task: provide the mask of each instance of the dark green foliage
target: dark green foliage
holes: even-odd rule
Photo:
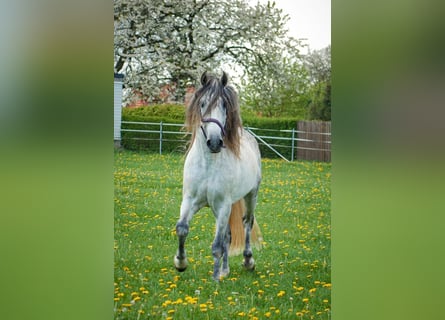
[[[185,109],[184,105],[176,104],[162,104],[136,108],[123,108],[122,113],[122,121],[137,122],[148,122],[152,124],[132,124],[122,123],[122,129],[146,130],[155,131],[160,131],[160,122],[167,123],[171,123],[180,125],[184,124],[184,117]],[[160,134],[157,132],[144,133],[146,132],[127,132],[123,131],[121,144],[125,149],[134,150],[144,150],[148,151],[159,152],[160,148]],[[163,153],[179,152],[184,152],[187,139],[186,133],[181,126],[175,126],[163,125],[162,150]]]
[[[124,108],[122,111],[122,121],[160,121],[178,123],[184,123],[185,106],[181,104],[158,104],[149,106],[136,108]]]
[[[330,121],[331,119],[331,85],[328,81],[328,83],[321,83],[316,85],[314,90],[312,99],[309,106],[309,116],[311,120],[315,120]]]

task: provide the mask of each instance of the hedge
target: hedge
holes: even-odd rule
[[[184,105],[174,104],[162,104],[136,108],[124,108],[122,111],[122,121],[141,122],[151,122],[157,124],[122,124],[122,129],[139,129],[159,131],[159,122],[178,124],[184,124],[185,109]],[[267,132],[271,129],[278,130],[287,130],[296,129],[298,119],[294,118],[272,118],[256,117],[246,112],[246,116],[241,112],[244,127],[255,128],[254,132],[260,136],[291,137],[291,133],[285,132]],[[127,149],[159,152],[159,133],[124,132],[122,134],[121,146]],[[188,138],[182,127],[178,126],[173,127],[169,126],[163,126],[163,131],[183,133],[180,134],[163,133],[162,152],[185,152]],[[269,143],[273,144],[276,149],[287,158],[291,158],[291,141],[284,140],[264,139]],[[260,149],[262,157],[273,158],[279,157],[274,152],[260,142]],[[276,145],[288,145],[282,148]]]

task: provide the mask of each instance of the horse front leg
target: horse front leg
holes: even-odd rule
[[[244,259],[243,266],[248,270],[255,270],[255,262],[254,260],[250,242],[251,234],[252,229],[254,221],[254,212],[256,205],[257,198],[257,194],[258,190],[256,189],[250,193],[245,197],[246,211],[243,217],[243,222],[245,230],[245,248],[243,252]]]
[[[187,236],[189,232],[189,223],[193,216],[200,208],[200,207],[195,204],[192,204],[192,200],[185,198],[182,202],[181,207],[180,218],[176,225],[176,232],[178,239],[178,249],[176,254],[174,257],[174,266],[180,273],[186,270],[188,263],[185,250],[185,243]]]
[[[229,226],[226,231],[226,236],[224,240],[223,247],[222,267],[220,275],[220,277],[225,277],[230,273],[229,260],[228,262],[229,251],[231,240],[231,231]]]
[[[230,240],[230,236],[228,223],[231,209],[231,204],[225,204],[213,209],[216,219],[216,232],[214,241],[212,245],[212,253],[214,260],[214,264],[213,279],[218,282],[222,276],[227,276],[229,272],[228,257],[228,253]],[[221,263],[221,258],[223,261],[223,268],[222,273],[220,269]]]

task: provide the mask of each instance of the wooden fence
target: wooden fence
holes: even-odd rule
[[[331,122],[317,121],[299,121],[297,124],[298,141],[297,154],[296,158],[300,160],[311,160],[329,162],[331,161]]]

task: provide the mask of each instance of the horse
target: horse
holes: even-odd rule
[[[185,249],[185,243],[189,230],[189,224],[194,214],[206,206],[211,208],[216,220],[215,238],[212,244],[213,268],[213,280],[218,281],[230,273],[228,257],[243,252],[243,266],[248,270],[254,270],[255,264],[251,245],[261,248],[262,236],[254,215],[261,178],[261,159],[258,144],[253,136],[243,128],[237,94],[234,88],[228,84],[228,76],[224,71],[221,79],[204,71],[200,79],[201,86],[195,93],[186,110],[185,128],[191,133],[191,139],[184,163],[182,200],[180,208],[180,216],[175,228],[179,244],[174,260],[175,268],[180,272],[185,271],[188,264]]]

